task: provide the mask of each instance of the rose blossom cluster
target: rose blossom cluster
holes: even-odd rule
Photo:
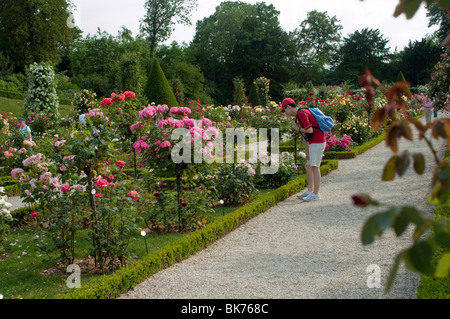
[[[111,93],[111,97],[107,98],[104,98],[100,103],[100,105],[101,107],[112,106],[114,101],[122,101],[126,99],[128,99],[133,100],[135,97],[135,93],[131,91],[127,91],[119,94],[113,93]]]
[[[189,107],[171,107],[169,113],[173,115],[180,115],[182,116],[193,113]]]
[[[61,183],[60,176],[53,176],[52,172],[49,171],[49,164],[41,153],[26,158],[23,162],[24,167],[31,169],[26,174],[23,168],[15,168],[10,172],[14,180],[19,180],[20,183],[28,182],[30,187],[23,192],[29,197],[32,197],[40,192],[45,192],[50,191],[56,193],[68,193],[73,188],[67,183]],[[85,187],[81,185],[74,185],[73,189],[81,192],[85,190]],[[65,171],[66,169],[64,165],[62,165],[59,171]]]
[[[107,123],[109,120],[109,118],[105,116],[101,110],[99,109],[91,109],[93,110],[89,110],[89,111],[86,115],[86,117],[92,118],[93,117],[99,117],[103,118]]]
[[[213,122],[207,118],[197,121],[186,116],[181,119],[170,118],[157,121],[159,129],[170,128],[185,128],[189,129],[190,139],[191,144],[198,140],[206,141],[206,147],[201,149],[202,154],[206,155],[212,150],[213,146],[212,142],[210,140],[211,136],[219,137],[219,130],[213,126]],[[137,154],[141,153],[143,149],[148,149],[152,146],[154,146],[154,150],[157,152],[165,148],[172,148],[172,144],[167,140],[159,140],[154,143],[147,139],[147,136],[143,136],[138,141],[133,144],[133,146]],[[141,124],[141,121],[132,126],[133,130]],[[166,134],[162,137],[166,138],[170,135]]]
[[[146,107],[142,110],[138,112],[138,116],[140,119],[144,119],[153,118],[155,115],[164,113],[166,111],[169,109],[167,105],[163,104],[165,105],[158,106],[150,105]]]
[[[334,136],[330,133],[326,133],[326,137],[327,141],[325,150],[326,149],[327,150],[334,146],[342,147],[344,150],[351,151],[350,147],[349,146],[352,141],[352,139],[350,136],[346,135],[340,139],[339,138]]]

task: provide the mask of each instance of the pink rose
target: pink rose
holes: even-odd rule
[[[149,147],[149,145],[145,142],[142,140],[140,140],[136,142],[133,145],[134,149],[135,149],[137,154],[141,153],[142,151],[142,149],[148,149]]]
[[[11,175],[15,181],[16,179],[17,181],[18,177],[17,175],[19,175],[23,173],[24,171],[24,170],[20,168],[16,168],[11,171]]]
[[[162,142],[160,146],[162,148],[171,148],[172,146],[170,142],[166,140],[167,141]]]
[[[140,196],[139,195],[137,192],[138,191],[132,190],[134,191],[130,191],[127,195],[134,200],[138,200]]]
[[[99,177],[96,182],[95,187],[99,188],[103,188],[108,187],[108,181]]]

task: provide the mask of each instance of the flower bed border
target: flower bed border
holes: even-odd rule
[[[324,152],[324,158],[328,160],[333,159],[349,159],[356,158],[360,154],[361,154],[382,142],[385,138],[385,133],[382,134],[363,144],[354,148],[352,151],[344,151],[340,152],[334,151],[328,151]],[[280,146],[279,148],[280,152],[288,151],[293,152],[294,150],[294,146]]]
[[[68,295],[60,295],[59,299],[109,299],[118,297],[123,293],[130,290],[147,278],[164,269],[202,250],[248,221],[252,218],[266,211],[280,202],[293,195],[306,186],[306,175],[300,175],[298,178],[286,184],[227,215],[218,217],[217,219],[198,230],[188,234],[175,242],[166,246],[159,250],[146,256],[140,260],[132,264],[127,268],[121,268],[112,274],[103,276],[94,280],[87,285],[80,288]],[[338,160],[325,161],[321,167],[321,171],[322,175],[326,175],[333,170],[338,169]]]
[[[421,275],[419,286],[417,289],[417,295],[418,299],[449,299],[450,297],[449,278],[435,278],[432,276],[425,275]],[[450,199],[448,199],[447,202],[436,206],[434,212],[435,219],[438,220],[442,218],[450,218]],[[441,258],[443,254],[448,253],[449,250],[445,250],[441,248],[434,254],[433,258],[433,262],[437,262]],[[446,150],[445,159],[450,162],[450,151]]]

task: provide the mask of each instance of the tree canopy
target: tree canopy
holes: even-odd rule
[[[24,72],[26,68],[32,63],[49,62],[56,62],[59,56],[59,49],[72,43],[79,33],[78,29],[69,27],[67,22],[69,18],[69,6],[67,1],[63,0],[2,0],[0,3],[0,47],[3,55],[11,58],[15,72]]]

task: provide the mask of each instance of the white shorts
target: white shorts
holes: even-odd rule
[[[320,167],[324,151],[325,151],[326,143],[321,143],[319,144],[315,143],[309,145],[309,161],[306,162],[306,165],[308,165],[312,167]]]

